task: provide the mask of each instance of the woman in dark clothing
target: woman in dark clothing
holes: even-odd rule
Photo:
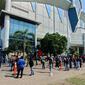
[[[65,71],[69,70],[68,63],[69,65],[69,61],[68,58],[64,58],[64,59]]]
[[[59,68],[59,60],[58,56],[56,56],[55,61],[56,62],[55,67],[58,68]]]
[[[31,72],[29,76],[35,75],[34,74],[33,68],[34,64],[33,59],[33,55],[31,54],[30,53],[29,62],[30,70]]]
[[[69,67],[72,68],[72,58],[70,56],[69,61]]]
[[[80,69],[82,66],[82,58],[80,56],[79,60],[80,62]]]

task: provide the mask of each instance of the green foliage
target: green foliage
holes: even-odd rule
[[[79,53],[76,51],[75,50],[74,55],[77,57],[79,57]]]
[[[17,31],[12,35],[10,37],[9,42],[9,46],[8,50],[9,52],[18,51],[22,51],[23,52],[25,50],[27,52],[32,50],[32,43],[30,41],[28,36],[29,36],[33,37],[31,39],[32,42],[34,39],[34,34],[30,33],[28,33],[28,30],[24,30],[26,31]],[[24,50],[24,48],[25,48],[25,49]]]
[[[69,54],[73,55],[77,57],[79,57],[79,53],[77,49],[78,48],[73,47],[75,48],[69,48]]]
[[[54,54],[54,55],[63,53],[66,49],[67,45],[67,40],[65,36],[61,36],[60,34],[56,33],[51,34],[47,33],[43,39],[41,41],[41,47],[44,53],[47,53]]]
[[[71,48],[69,48],[69,53],[73,55],[75,53],[75,49]]]
[[[0,0],[0,11],[3,9],[5,9],[5,0]]]
[[[75,78],[71,78],[67,80],[67,81],[73,85],[85,85],[85,79],[78,78],[74,77]]]

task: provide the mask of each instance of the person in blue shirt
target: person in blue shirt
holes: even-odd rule
[[[21,56],[21,57],[17,62],[17,77],[16,78],[20,77],[19,76],[19,74],[21,79],[23,75],[23,71],[25,66],[25,59],[24,61],[23,56]],[[20,73],[21,73],[22,74],[20,74]]]

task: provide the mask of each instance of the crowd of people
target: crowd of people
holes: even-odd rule
[[[74,56],[55,56],[51,55],[45,56],[43,53],[43,55],[38,57],[37,61],[40,62],[41,68],[43,69],[48,68],[49,69],[49,73],[51,77],[53,74],[53,69],[55,69],[61,71],[61,70],[68,71],[71,69],[74,69],[72,68],[79,70],[82,66],[84,62],[85,64],[85,57],[80,57],[72,55]],[[12,56],[8,59],[9,68],[10,66],[10,71],[13,71],[14,73],[14,77],[19,78],[19,77],[22,78],[23,76],[23,72],[26,65],[26,61],[25,61],[23,56],[14,55],[10,55]],[[30,55],[28,57],[28,63],[30,68],[30,72],[29,76],[31,76],[35,74],[34,69],[33,68],[35,59],[32,53],[30,53]]]
[[[66,56],[60,57],[62,56],[54,56],[56,57],[53,56],[44,58],[46,57],[42,56],[41,57],[42,69],[45,69],[45,65],[46,67],[45,62],[48,61],[49,63],[50,76],[51,74],[52,76],[52,69],[54,68],[58,70],[61,70],[68,71],[73,68],[76,69],[80,70],[79,69],[83,66],[81,65],[85,62],[85,58],[79,57],[72,55],[74,56],[68,56],[64,57]]]

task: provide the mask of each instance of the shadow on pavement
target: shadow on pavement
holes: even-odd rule
[[[10,71],[10,70],[2,69],[1,71],[11,72]]]
[[[38,73],[50,73],[48,72],[43,71],[45,72],[42,71],[35,71]]]
[[[14,75],[5,75],[6,79],[7,77],[14,78]]]
[[[38,68],[34,67],[33,69],[41,69],[43,68]]]

